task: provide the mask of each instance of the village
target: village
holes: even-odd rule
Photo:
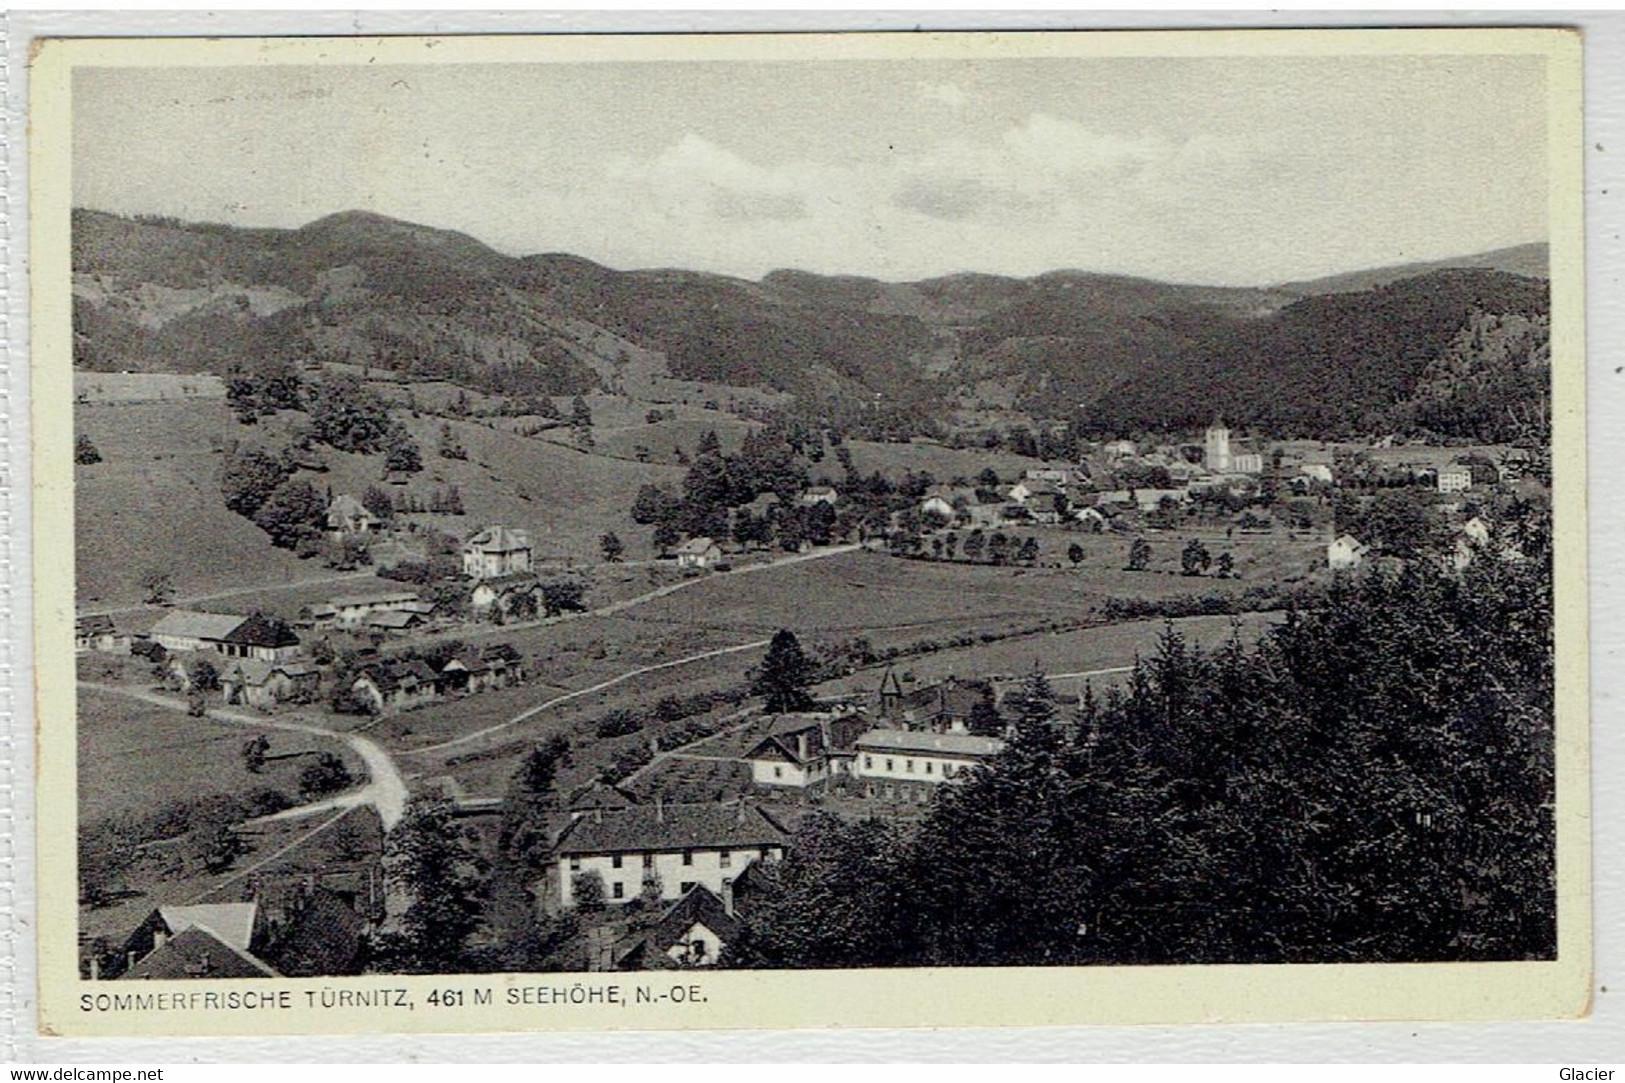
[[[812,812],[913,823],[939,790],[992,768],[1032,672],[1066,684],[1058,703],[1119,683],[1162,619],[1255,620],[1247,634],[1260,635],[1291,589],[1381,560],[1433,559],[1460,571],[1488,546],[1516,559],[1519,543],[1495,525],[1509,501],[1539,497],[1520,456],[1435,447],[1333,447],[1238,438],[1218,419],[1191,443],[1112,440],[1089,445],[1074,459],[941,482],[914,477],[884,517],[844,514],[849,499],[831,479],[740,507],[728,532],[656,537],[654,560],[630,567],[606,537],[601,561],[543,567],[527,527],[489,523],[456,538],[429,536],[350,493],[329,494],[325,538],[374,571],[312,600],[235,611],[161,604],[138,632],[114,614],[84,613],[75,626],[83,690],[110,705],[122,697],[237,731],[249,784],[291,729],[303,747],[273,754],[300,761],[299,802],[282,793],[209,828],[211,850],[162,889],[173,901],[141,911],[140,870],[154,851],[125,847],[123,870],[88,875],[84,974],[99,978],[339,974],[369,968],[369,946],[398,919],[401,891],[387,886],[385,835],[400,822],[408,797],[438,799],[479,850],[516,821],[502,778],[540,746],[526,719],[571,711],[568,784],[548,806],[520,908],[538,918],[569,913],[580,929],[570,957],[589,969],[716,966],[748,919],[760,869],[792,848],[796,825]],[[1013,625],[1007,616],[962,643],[931,638],[841,654],[816,629],[762,607],[776,628],[768,659],[782,647],[800,659],[795,702],[773,702],[718,668],[696,685],[661,683],[674,667],[708,666],[764,644],[715,645],[570,692],[555,632],[618,619],[736,579],[744,591],[748,575],[783,575],[857,559],[915,565],[975,565],[977,575],[1102,575],[1131,589],[1136,576],[1174,576],[1135,611],[1119,596],[1061,623]],[[1133,616],[1147,628],[1100,665],[1008,665],[1000,649],[1066,633],[1058,643],[1108,639]],[[351,821],[342,847],[306,845],[300,825],[331,811]],[[784,545],[764,545],[790,509],[824,527],[780,530]],[[1227,586],[1227,595],[1192,595],[1197,584]],[[636,585],[596,577],[647,573]]]

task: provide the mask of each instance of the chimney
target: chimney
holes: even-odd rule
[[[138,953],[134,951],[130,951],[126,953],[126,970],[133,969],[138,960]]]
[[[739,803],[737,817],[737,822],[743,824],[746,820],[748,805],[746,801],[741,799]]]
[[[98,955],[93,953],[89,957],[88,961],[89,967],[89,977],[91,981],[95,981],[100,980],[100,959]]]
[[[655,800],[655,812],[657,822],[664,823],[664,804],[662,795],[657,794]]]
[[[722,879],[721,892],[721,900],[726,916],[735,917],[735,911],[734,882],[732,877]]]
[[[155,951],[164,946],[168,938],[168,934],[162,930],[155,930],[153,937],[153,950]]]
[[[593,808],[592,813],[594,822],[601,824],[602,822],[602,806]]]

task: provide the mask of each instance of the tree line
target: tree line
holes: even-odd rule
[[[1084,695],[1075,709],[1062,709],[1040,675],[1026,682],[1007,749],[967,783],[940,789],[918,829],[872,820],[852,824],[817,815],[802,826],[785,861],[769,868],[727,961],[749,967],[1072,965],[1137,963],[1466,961],[1550,958],[1555,950],[1553,660],[1549,527],[1536,527],[1524,560],[1479,559],[1458,574],[1426,560],[1338,579],[1318,606],[1295,610],[1252,649],[1234,641],[1210,653],[1194,649],[1170,629],[1121,691]]]

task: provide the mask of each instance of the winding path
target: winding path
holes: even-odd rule
[[[441,751],[468,743],[515,726],[543,711],[571,700],[600,692],[639,676],[658,671],[682,666],[707,659],[767,647],[771,639],[760,639],[746,643],[702,652],[671,661],[636,668],[590,686],[558,696],[526,709],[508,720],[449,740],[403,752],[402,756],[414,756]]]
[[[308,721],[293,721],[223,709],[205,710],[205,717],[215,721],[248,728],[283,730],[344,742],[362,761],[368,773],[367,784],[330,799],[289,809],[265,819],[292,819],[324,812],[369,805],[375,808],[386,830],[392,829],[404,813],[408,795],[408,788],[389,753],[374,741],[360,734],[327,728]],[[176,698],[147,690],[80,680],[80,686],[102,693],[133,699],[167,709],[186,712],[188,704]]]

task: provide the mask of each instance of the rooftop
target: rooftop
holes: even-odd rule
[[[491,525],[473,535],[467,543],[467,547],[485,552],[493,552],[497,553],[519,551],[533,549],[528,531],[509,528],[499,525]]]
[[[172,610],[164,615],[151,629],[151,636],[172,636],[205,640],[223,640],[247,620],[243,615],[210,613],[182,610]]]
[[[857,748],[905,752],[934,753],[966,756],[985,757],[995,755],[1004,749],[1004,742],[999,739],[966,734],[941,734],[917,731],[895,730],[870,730],[857,739]]]
[[[557,849],[559,855],[749,847],[784,844],[787,833],[758,808],[744,804],[658,805],[639,806],[585,816],[575,821],[561,839]]]
[[[336,608],[398,604],[420,601],[420,597],[415,591],[398,591],[337,597],[331,600],[330,605]]]
[[[250,945],[258,911],[257,902],[237,902],[159,907],[159,915],[171,934],[177,934],[194,925],[206,926],[225,942],[246,952]]]
[[[231,943],[206,925],[192,925],[175,935],[138,962],[121,977],[127,980],[178,980],[208,978],[217,979],[277,977],[278,973],[262,961]]]

